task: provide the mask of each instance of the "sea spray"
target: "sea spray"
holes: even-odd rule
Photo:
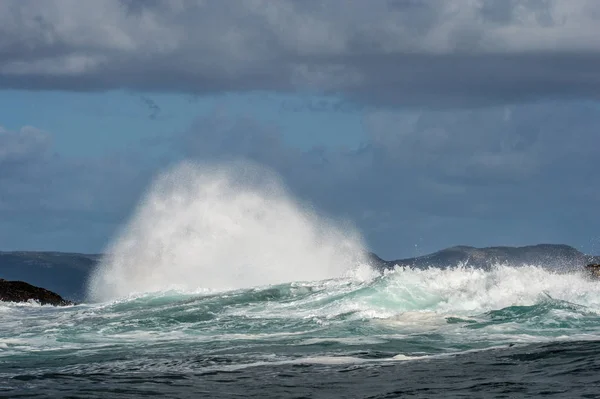
[[[255,164],[239,163],[224,165],[204,165],[187,162],[177,166],[158,177],[129,222],[106,251],[106,255],[90,279],[88,293],[91,300],[103,301],[139,293],[175,289],[185,291],[208,289],[222,290],[297,281],[318,280],[340,277],[359,264],[364,264],[362,238],[351,226],[338,224],[318,216],[314,212],[291,197],[275,173]]]

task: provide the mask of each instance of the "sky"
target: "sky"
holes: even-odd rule
[[[593,0],[246,0],[111,0],[83,2],[79,0],[5,0],[0,3],[0,250],[45,250],[101,253],[117,229],[126,221],[154,176],[180,161],[220,162],[247,159],[277,171],[292,194],[324,215],[350,221],[360,229],[370,249],[387,259],[420,255],[454,245],[490,246],[564,242],[588,253],[600,254],[600,173],[600,2]]]

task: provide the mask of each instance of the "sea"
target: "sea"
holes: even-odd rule
[[[44,306],[34,303],[0,303],[0,398],[120,398],[143,397],[188,398],[522,398],[529,397],[600,398],[600,284],[575,271],[554,270],[542,264],[513,265],[500,263],[484,269],[463,265],[439,265],[418,269],[400,265],[388,270],[375,270],[361,254],[366,250],[359,232],[346,222],[330,220],[293,197],[276,178],[253,166],[243,171],[186,164],[179,166],[159,177],[129,220],[107,248],[107,254],[86,283],[88,296],[77,305],[62,307]]]

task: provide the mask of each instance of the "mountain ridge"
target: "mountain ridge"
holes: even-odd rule
[[[428,254],[416,257],[385,261],[373,253],[369,254],[378,268],[383,269],[390,269],[396,266],[405,266],[421,268],[428,267],[449,267],[462,265],[480,268],[489,268],[498,264],[509,264],[515,266],[530,264],[543,265],[552,269],[568,271],[581,268],[587,264],[594,263],[600,263],[600,256],[585,254],[566,244],[541,244],[518,246],[494,246],[481,248],[463,245],[450,247]]]

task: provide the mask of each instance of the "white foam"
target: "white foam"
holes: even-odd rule
[[[89,295],[92,300],[106,301],[140,292],[152,292],[174,289],[185,291],[195,291],[201,288],[220,289],[233,289],[295,281],[321,280],[343,276],[352,267],[362,262],[363,247],[360,235],[349,226],[342,226],[319,217],[290,196],[274,173],[258,166],[242,163],[212,166],[184,163],[163,174],[157,179],[128,224],[109,247],[108,254],[92,276],[89,287]]]
[[[504,265],[498,265],[489,270],[460,267],[443,269],[433,268],[423,270],[406,268],[398,268],[385,276],[385,284],[378,286],[377,292],[362,300],[357,307],[385,318],[416,311],[425,312],[429,311],[445,315],[472,315],[513,306],[531,306],[545,300],[557,300],[569,302],[575,306],[581,305],[591,312],[600,312],[600,284],[589,280],[577,273],[561,274],[536,266],[513,267]]]
[[[363,358],[352,356],[310,356],[294,359],[259,361],[243,364],[208,367],[207,370],[231,371],[256,367],[267,366],[290,365],[305,365],[309,364],[320,365],[352,365],[390,363],[412,361],[446,357],[459,354],[459,352],[451,354],[412,356],[401,354],[396,355],[392,357],[375,359]]]

